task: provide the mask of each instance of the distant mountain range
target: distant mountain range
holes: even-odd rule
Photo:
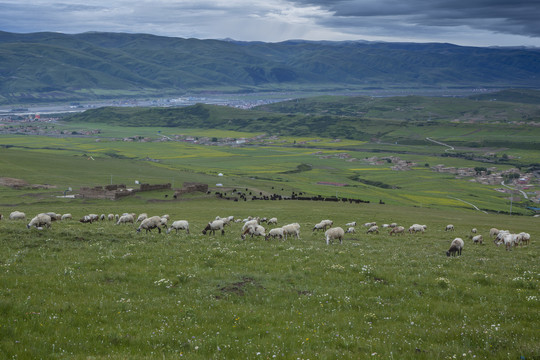
[[[0,103],[14,103],[56,101],[73,101],[132,96],[159,96],[209,91],[224,92],[240,92],[298,90],[361,90],[399,88],[464,88],[479,87],[506,88],[513,87],[540,88],[540,48],[489,48],[467,47],[438,43],[387,43],[356,41],[339,42],[289,41],[279,43],[243,42],[228,40],[206,40],[175,38],[141,34],[109,33],[92,32],[73,35],[49,32],[25,34],[0,32]]]

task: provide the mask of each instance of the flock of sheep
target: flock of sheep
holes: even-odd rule
[[[217,216],[214,220],[210,221],[202,231],[202,234],[214,234],[219,230],[223,236],[225,232],[225,227],[230,224],[243,222],[240,236],[243,240],[248,236],[260,236],[268,240],[272,238],[287,239],[289,235],[300,239],[300,224],[292,223],[279,227],[274,227],[267,232],[262,224],[277,225],[277,217],[269,218],[249,217],[245,219],[235,219],[234,216],[222,217]],[[148,216],[145,212],[137,216],[133,213],[125,213],[121,215],[116,214],[100,215],[94,214],[84,215],[79,221],[83,223],[91,223],[97,221],[114,221],[117,225],[129,223],[139,225],[136,231],[145,230],[146,233],[156,228],[160,234],[165,228],[168,235],[174,229],[177,234],[179,230],[183,230],[189,235],[189,224],[187,220],[176,220],[167,228],[170,219],[169,215],[155,216]],[[312,232],[323,230],[327,246],[338,239],[341,244],[346,233],[356,233],[356,221],[345,224],[346,230],[339,226],[333,227],[333,220],[325,219],[314,225]],[[507,251],[519,245],[528,245],[530,241],[530,234],[525,232],[513,233],[507,230],[501,230],[491,227],[490,234],[497,246],[504,244]],[[51,212],[41,213],[32,218],[26,228],[35,227],[39,229],[50,228],[52,222],[60,220],[72,220],[72,214],[59,214]],[[461,255],[464,244],[464,240],[458,237],[451,242],[449,250],[446,252],[447,256]],[[389,228],[389,235],[399,235],[405,233],[405,228],[395,223],[381,225],[381,228]],[[379,228],[376,222],[363,223],[367,234],[379,234]],[[408,233],[424,233],[427,229],[427,225],[413,224],[408,229]],[[473,227],[471,239],[474,244],[483,244],[483,235],[477,234],[477,229]],[[9,214],[9,220],[26,220],[26,213],[15,211]],[[454,225],[447,224],[444,231],[455,231]],[[4,218],[0,213],[0,219]]]

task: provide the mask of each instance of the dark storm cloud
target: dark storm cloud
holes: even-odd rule
[[[473,29],[484,30],[500,33],[535,37],[540,36],[540,2],[531,0],[500,1],[494,0],[405,0],[339,0],[335,1],[301,0],[294,0],[298,4],[319,6],[332,12],[335,16],[325,19],[326,25],[335,27],[350,26],[356,21],[360,23],[365,22],[376,25],[379,21],[396,19],[401,23],[410,25],[436,27],[461,26],[467,26]],[[385,25],[392,29],[392,22]]]

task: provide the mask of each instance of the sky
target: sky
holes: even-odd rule
[[[231,39],[245,41],[277,42],[295,39],[340,41],[355,40],[398,42],[428,42],[449,43],[467,46],[527,46],[540,47],[540,0],[289,0],[0,0],[0,30],[18,33],[49,31],[72,34],[91,31],[108,32],[143,33],[182,38],[215,39]]]

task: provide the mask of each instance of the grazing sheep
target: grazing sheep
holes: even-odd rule
[[[490,235],[491,237],[496,236],[499,234],[499,230],[496,228],[491,228],[490,231]]]
[[[115,215],[111,213],[107,215],[107,217],[108,221],[113,221],[115,219]]]
[[[497,236],[497,246],[498,246],[504,243],[505,247],[507,251],[511,251],[511,248],[517,246],[517,245],[519,241],[519,235],[517,234],[513,234],[507,231],[500,231],[498,235]]]
[[[168,235],[170,233],[172,229],[175,229],[177,234],[178,232],[178,230],[186,230],[186,234],[189,234],[189,225],[188,221],[184,220],[177,220],[179,221],[174,221],[168,229],[167,232]]]
[[[91,223],[93,222],[93,218],[89,215],[84,215],[79,221],[79,222],[84,223]]]
[[[71,220],[72,218],[72,214],[68,213],[65,214],[64,213],[61,217],[61,220]]]
[[[382,228],[386,228],[390,227],[390,225],[386,223],[384,224],[382,224]]]
[[[114,220],[117,222],[118,221],[120,217],[119,214],[115,214],[114,216]]]
[[[146,219],[148,218],[148,217],[147,213],[142,213],[137,217],[136,222],[141,222]]]
[[[34,226],[37,228],[39,227],[46,226],[49,228],[51,227],[51,218],[48,214],[42,213],[41,213],[37,215],[27,224],[27,228]]]
[[[244,230],[241,236],[242,240],[244,240],[246,236],[246,234],[250,234],[252,236],[250,237],[257,236],[264,236],[266,239],[265,229],[263,226],[259,225],[253,225],[255,226],[250,226]]]
[[[357,225],[356,221],[352,221],[354,222],[350,222],[346,224],[345,225],[349,227],[353,227]]]
[[[477,235],[473,237],[472,238],[473,243],[478,244],[476,243],[481,244],[483,243],[483,237],[480,233],[480,235]]]
[[[152,229],[157,228],[159,233],[161,233],[161,229],[160,227],[162,224],[162,218],[158,216],[153,216],[145,219],[141,221],[141,223],[136,231],[140,233],[141,229],[145,229],[147,233],[152,230]]]
[[[211,231],[214,236],[216,230],[221,230],[221,234],[224,235],[225,231],[224,230],[224,224],[223,220],[214,220],[213,222],[209,222],[206,227],[202,230],[202,234],[206,235],[207,232]]]
[[[101,220],[99,221],[104,221],[106,219],[106,215],[105,214],[101,214],[99,219]]]
[[[269,231],[265,238],[267,241],[270,237],[274,238],[278,237],[281,239],[285,238],[284,237],[284,232],[283,228],[274,228]]]
[[[11,220],[23,220],[27,217],[26,216],[24,212],[16,211],[15,211],[10,213],[9,218]]]
[[[270,218],[267,222],[267,224],[277,224],[278,222],[278,221],[276,217],[274,217]]]
[[[365,232],[369,234],[370,233],[377,233],[378,235],[379,231],[379,227],[376,225],[372,226]]]
[[[341,245],[343,240],[344,234],[344,230],[340,227],[334,227],[329,229],[325,232],[326,244],[329,245],[330,241],[334,241],[335,239],[339,239]]]
[[[365,223],[364,226],[365,227],[369,228],[370,227],[377,225],[376,222],[367,222],[369,223]]]
[[[325,219],[327,220],[323,220],[314,226],[313,231],[318,230],[325,230],[333,225],[333,221],[331,220]]]
[[[477,233],[477,229],[476,228],[472,228],[471,231],[471,233],[476,234]]]
[[[300,225],[297,223],[291,223],[293,224],[288,224],[282,227],[285,238],[286,240],[288,237],[288,235],[292,235],[296,236],[297,239],[299,239]]]
[[[58,214],[54,212],[46,212],[48,213],[44,213],[51,217],[51,221],[53,221],[60,220],[61,218],[61,214]]]
[[[121,224],[128,223],[132,223],[132,225],[135,221],[133,215],[129,214],[125,214],[120,217],[119,218],[116,224],[118,225]]]
[[[445,231],[454,231],[454,226],[453,224],[450,224],[446,225]]]
[[[354,227],[350,227],[344,232],[347,233],[356,233],[356,231]]]
[[[405,230],[406,229],[402,226],[396,226],[390,230],[389,235],[398,234],[403,234]]]
[[[522,244],[526,244],[528,245],[530,241],[530,234],[525,232],[522,232],[517,235],[519,236],[521,241],[519,242]]]
[[[395,223],[391,223],[389,226],[392,228],[394,228],[398,226],[398,224],[394,222]]]
[[[408,229],[409,233],[423,232],[421,233],[423,233],[427,227],[425,226],[427,225],[412,224],[414,225],[410,226],[409,231]]]
[[[455,238],[451,243],[450,249],[446,252],[446,255],[449,256],[456,256],[456,253],[460,256],[462,252],[462,250],[464,246],[464,241],[460,238]]]
[[[245,222],[242,228],[242,232],[248,228],[252,226],[254,226],[258,225],[258,218],[254,218],[256,219],[252,219]]]

